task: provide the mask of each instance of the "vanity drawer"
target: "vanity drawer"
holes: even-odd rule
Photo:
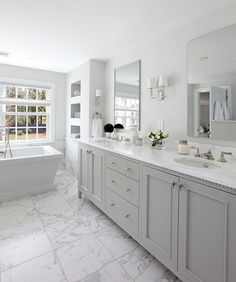
[[[107,157],[107,163],[106,161],[107,167],[108,167],[113,169],[123,174],[139,181],[139,169],[140,171],[139,164],[138,164],[132,161],[127,160],[120,157],[116,156],[112,154],[108,154]]]
[[[114,192],[121,196],[125,199],[136,205],[138,205],[139,197],[139,182],[112,170],[108,168],[107,167],[106,174],[106,186]]]
[[[107,206],[108,214],[116,221],[122,225],[127,229],[127,232],[132,234],[136,236],[138,235],[138,208],[132,204],[122,198],[110,190],[108,188],[107,193]]]

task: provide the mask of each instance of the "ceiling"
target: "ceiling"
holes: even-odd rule
[[[89,58],[101,60],[107,60],[123,53],[128,50],[172,29],[188,23],[193,20],[206,15],[234,1],[229,0],[116,0],[5,0],[0,0],[0,51],[11,52],[8,58],[0,57],[0,63],[10,64],[55,71],[66,73]]]

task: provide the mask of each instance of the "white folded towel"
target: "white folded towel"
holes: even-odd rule
[[[224,120],[230,120],[230,116],[229,113],[228,108],[225,102],[223,102],[222,105],[223,112],[224,118]]]
[[[91,136],[94,138],[101,138],[103,134],[102,125],[102,119],[93,119],[92,125],[92,129]]]
[[[224,119],[223,109],[221,103],[222,102],[217,101],[215,102],[214,115],[214,120],[219,121],[225,120]]]

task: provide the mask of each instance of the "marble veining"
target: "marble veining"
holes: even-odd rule
[[[83,198],[79,199],[77,193],[77,180],[65,170],[59,170],[55,180],[57,191],[0,204],[0,282],[7,282],[101,282],[121,282],[125,281],[142,282],[177,282],[177,278],[110,219],[89,201]]]

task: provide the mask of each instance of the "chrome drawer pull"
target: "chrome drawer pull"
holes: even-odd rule
[[[113,203],[110,205],[112,207],[116,205]]]
[[[128,214],[124,216],[127,218],[129,218],[131,216]]]

